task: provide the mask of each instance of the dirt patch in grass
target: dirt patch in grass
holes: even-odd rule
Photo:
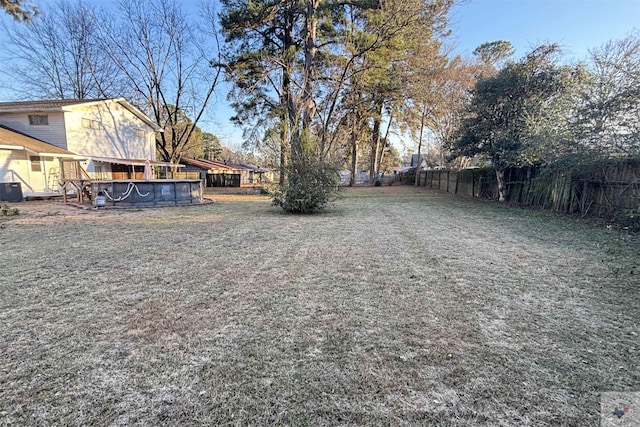
[[[640,390],[640,329],[640,245],[639,238],[541,213],[455,198],[409,187],[373,187],[347,190],[329,211],[315,216],[291,216],[271,207],[268,198],[256,195],[215,194],[215,205],[133,210],[83,211],[56,203],[30,202],[19,205],[21,214],[1,223],[0,236],[0,425],[598,425],[601,392]]]

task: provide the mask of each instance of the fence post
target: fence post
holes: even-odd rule
[[[454,194],[456,194],[457,196],[458,188],[458,183],[460,170],[456,171],[456,176],[455,187]]]
[[[475,197],[475,172],[472,172],[472,194],[471,194],[474,199]]]

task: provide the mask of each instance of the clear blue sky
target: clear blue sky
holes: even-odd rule
[[[455,6],[450,13],[450,24],[452,31],[452,39],[455,44],[454,51],[464,56],[470,56],[474,48],[485,42],[499,40],[508,40],[515,46],[517,56],[522,56],[532,47],[543,42],[557,42],[563,47],[568,59],[582,59],[586,57],[588,49],[597,47],[610,40],[624,37],[635,29],[640,29],[640,0],[461,0],[460,4]],[[216,103],[201,124],[201,128],[218,134],[225,145],[238,147],[242,143],[241,130],[233,127],[228,119],[234,114],[225,101],[226,91],[223,85],[216,98]],[[190,10],[197,10],[198,0],[181,0]],[[115,0],[91,0],[109,7]],[[56,0],[40,0],[40,4],[49,4]],[[0,100],[7,100],[7,94],[0,93]]]
[[[465,0],[451,11],[450,20],[454,38],[456,42],[456,52],[469,55],[479,45],[486,41],[508,40],[515,46],[517,56],[522,56],[532,47],[543,42],[557,42],[562,46],[566,54],[577,59],[582,59],[587,55],[588,49],[597,47],[610,40],[621,38],[629,34],[635,28],[640,29],[640,0]]]

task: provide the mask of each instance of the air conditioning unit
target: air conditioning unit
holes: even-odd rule
[[[19,202],[23,201],[23,195],[20,182],[10,182],[8,183],[0,183],[0,201],[9,202]]]

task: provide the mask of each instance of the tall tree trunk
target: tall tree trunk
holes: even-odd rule
[[[302,101],[303,117],[303,124],[302,128],[306,130],[310,129],[311,122],[315,114],[315,106],[313,93],[313,89],[315,78],[315,59],[317,51],[316,43],[316,39],[318,19],[316,15],[316,10],[321,0],[306,0],[305,10],[306,14],[305,44],[304,51],[305,55],[304,72],[304,85]]]
[[[311,125],[316,109],[314,101],[313,92],[315,77],[315,57],[317,52],[316,41],[317,27],[318,19],[315,12],[321,0],[305,0],[305,7],[304,57],[303,84],[303,90],[301,98],[299,102],[300,108],[298,112],[301,117],[301,124],[295,117],[296,123],[296,130],[293,135],[292,144],[292,157],[296,160],[300,160],[312,153]],[[297,126],[298,122],[301,126]]]
[[[370,159],[370,182],[373,183],[377,180],[377,165],[378,153],[380,142],[380,121],[377,117],[374,121],[374,124],[372,134],[371,148]]]
[[[381,121],[383,106],[382,102],[378,106],[378,115],[374,119],[374,123],[372,132],[370,164],[370,182],[374,184],[377,179],[378,175],[378,162],[381,138],[380,131],[381,125]]]
[[[286,167],[288,162],[289,150],[289,139],[288,122],[286,114],[282,114],[281,118],[280,127],[281,125],[280,134],[280,164],[279,185],[281,186],[285,184],[286,178]]]
[[[350,172],[350,180],[349,185],[352,186],[356,184],[356,177],[358,165],[358,150],[359,132],[362,127],[362,116],[359,107],[355,107],[348,117],[348,126],[351,128],[350,137],[351,165]],[[354,104],[358,104],[354,102]]]
[[[385,132],[385,135],[381,142],[381,145],[379,151],[379,156],[377,160],[377,172],[379,172],[382,167],[382,164],[386,150],[389,139],[389,135],[392,124],[394,118],[392,114],[394,113],[390,114],[387,128]]]
[[[351,159],[350,180],[349,185],[352,186],[356,184],[356,176],[358,160],[358,152],[357,148],[358,134],[357,132],[358,126],[355,124],[359,122],[359,120],[356,116],[355,122],[352,127],[350,138]]]
[[[291,83],[291,67],[293,66],[284,60],[282,67],[282,77],[280,95],[280,104],[284,111],[281,116],[281,125],[280,134],[281,138],[280,157],[280,172],[279,183],[282,187],[286,180],[286,169],[289,163],[292,137],[292,133],[295,129],[292,130],[296,123],[297,111],[292,92]],[[286,58],[287,52],[295,44],[293,38],[293,30],[295,23],[295,15],[294,11],[290,9],[285,12],[284,17],[284,28],[281,39],[282,41],[282,52],[283,58]]]
[[[505,170],[496,168],[496,176],[498,187],[499,198],[499,202],[505,202],[506,200],[506,191],[504,175]]]
[[[418,157],[416,166],[415,175],[414,185],[418,187],[420,177],[421,153],[425,124],[426,110],[426,104],[424,104],[422,109],[420,129],[419,133],[419,137],[417,157]]]

